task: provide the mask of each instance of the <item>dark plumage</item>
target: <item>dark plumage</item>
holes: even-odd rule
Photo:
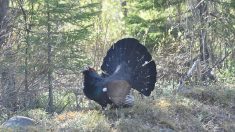
[[[84,77],[84,94],[90,99],[95,101],[100,104],[103,108],[107,106],[107,104],[111,104],[115,106],[123,106],[127,105],[129,106],[133,104],[133,98],[130,94],[130,89],[133,88],[135,89],[145,96],[149,96],[153,90],[155,86],[156,78],[156,66],[150,54],[144,46],[139,43],[139,41],[133,38],[125,38],[117,42],[108,50],[107,54],[103,60],[103,65],[102,63],[101,69],[103,72],[101,76],[96,73],[96,71],[91,68],[83,71]]]

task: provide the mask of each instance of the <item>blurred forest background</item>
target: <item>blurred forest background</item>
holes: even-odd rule
[[[62,114],[68,111],[83,111],[81,112],[70,112],[68,118],[79,117],[80,123],[75,128],[92,131],[100,128],[98,123],[101,119],[108,124],[114,124],[114,128],[102,126],[107,131],[115,129],[122,130],[131,130],[137,127],[141,130],[155,131],[153,126],[157,126],[156,131],[163,127],[175,131],[199,131],[203,130],[208,131],[220,130],[229,131],[235,130],[235,50],[235,0],[229,0],[0,0],[0,124],[14,115],[26,115],[38,120],[46,119],[50,125],[51,118],[60,120],[61,116],[51,117],[50,113]],[[100,114],[98,106],[84,97],[82,90],[83,77],[80,72],[84,66],[90,65],[99,71],[102,60],[110,46],[118,40],[125,37],[134,37],[147,47],[151,53],[157,65],[157,79],[156,88],[152,94],[152,98],[141,99],[140,95],[136,94],[137,102],[135,106],[119,117],[114,111],[104,115]],[[84,123],[95,122],[85,129]],[[98,117],[91,121],[89,117]],[[137,117],[144,113],[147,115],[141,117]],[[132,126],[141,122],[144,124]],[[158,116],[165,113],[165,117]],[[159,117],[156,121],[153,117]],[[128,114],[134,115],[129,118]],[[87,119],[83,119],[85,114]],[[88,109],[95,111],[86,111]]]

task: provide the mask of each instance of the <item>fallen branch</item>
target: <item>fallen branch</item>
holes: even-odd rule
[[[229,53],[225,55],[222,59],[217,61],[211,68],[207,68],[207,70],[203,69],[204,72],[201,74],[204,74],[208,72],[214,68],[218,65],[225,61],[225,60],[232,52],[231,50]]]
[[[193,75],[193,73],[196,69],[196,67],[200,61],[198,58],[196,61],[195,60],[192,66],[184,76],[182,77],[181,78],[178,85],[179,85],[178,88],[178,90],[181,90],[183,88],[185,80],[189,78]],[[206,68],[201,71],[203,71],[202,76],[204,77],[208,76],[210,79],[214,79],[215,80],[214,74],[213,76],[211,73],[212,69],[216,67],[218,65],[225,61],[225,60],[232,52],[230,51],[229,53],[225,55],[222,59],[217,61],[212,67],[206,67]]]
[[[200,61],[198,58],[196,61],[195,60],[192,66],[188,71],[186,75],[182,77],[181,78],[179,82],[178,90],[182,88],[186,79],[190,78],[193,74],[193,73],[196,69],[196,67]]]

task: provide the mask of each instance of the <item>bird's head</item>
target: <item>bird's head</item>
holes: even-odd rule
[[[95,69],[90,67],[91,66],[87,66],[83,68],[81,72],[84,74],[90,72],[96,72],[96,70]]]

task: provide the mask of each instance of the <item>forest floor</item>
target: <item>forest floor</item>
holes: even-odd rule
[[[99,107],[89,108],[91,107],[82,108],[82,110],[76,111],[67,111],[57,115],[49,116],[42,111],[38,110],[32,110],[31,119],[32,118],[38,121],[40,125],[35,127],[27,128],[31,131],[99,131],[106,132],[104,131],[119,132],[132,132],[136,131],[143,132],[149,131],[160,132],[170,132],[181,131],[190,132],[208,131],[219,132],[223,131],[230,132],[235,132],[235,85],[216,84],[211,86],[195,86],[188,89],[186,88],[176,93],[174,90],[162,90],[157,89],[155,97],[144,98],[142,99],[140,95],[136,94],[135,97],[136,98],[135,105],[131,108],[124,108],[107,110],[102,112]],[[1,130],[7,130],[2,128]]]

